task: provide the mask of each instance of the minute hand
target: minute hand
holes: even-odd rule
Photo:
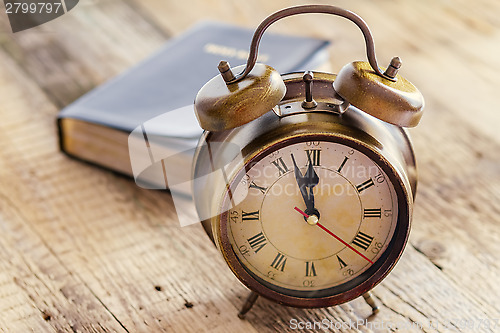
[[[308,210],[311,215],[315,211],[314,200],[313,187],[319,184],[319,178],[313,167],[311,160],[310,155],[308,155],[309,164],[305,174],[303,176],[301,173],[292,154],[291,156],[294,165],[295,177],[300,190],[302,196]]]

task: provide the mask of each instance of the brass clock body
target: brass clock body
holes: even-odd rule
[[[304,103],[308,82],[304,81],[303,72],[283,75],[287,93],[273,110],[242,126],[217,132],[204,132],[195,156],[194,173],[194,200],[205,229],[222,254],[230,269],[241,282],[256,293],[281,304],[298,307],[325,307],[347,302],[369,291],[387,275],[401,256],[408,238],[416,185],[416,169],[413,151],[407,132],[403,128],[384,122],[365,113],[343,101],[334,90],[335,74],[315,73],[311,92],[316,103],[313,107]],[[300,188],[300,182],[312,173],[319,179],[315,184],[308,187],[315,202],[314,212]],[[329,190],[323,191],[326,184]]]

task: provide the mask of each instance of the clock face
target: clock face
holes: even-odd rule
[[[305,141],[289,142],[267,150],[249,162],[232,183],[223,203],[220,226],[223,243],[233,258],[232,268],[237,270],[241,267],[254,283],[281,294],[296,297],[313,298],[326,297],[351,290],[374,274],[386,260],[393,246],[398,222],[398,200],[392,180],[381,166],[366,154],[366,149],[333,141]]]

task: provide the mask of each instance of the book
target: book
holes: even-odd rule
[[[202,22],[181,35],[169,41],[155,54],[124,73],[96,88],[62,110],[57,117],[60,150],[69,156],[135,178],[139,185],[152,188],[168,188],[161,173],[153,167],[154,160],[149,159],[144,149],[145,133],[162,149],[171,153],[180,152],[178,164],[190,169],[193,151],[202,132],[194,113],[193,102],[197,92],[207,81],[218,74],[217,66],[220,60],[229,61],[233,67],[246,63],[253,30],[215,22]],[[263,37],[259,50],[259,61],[270,65],[281,73],[317,69],[328,63],[328,41],[319,39],[266,33]],[[135,152],[129,154],[129,148]]]

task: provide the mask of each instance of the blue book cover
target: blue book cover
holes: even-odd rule
[[[227,60],[234,67],[246,63],[253,30],[215,22],[203,22],[170,41],[155,54],[124,73],[96,88],[62,110],[57,117],[61,150],[68,155],[130,176],[132,173],[128,151],[128,135],[135,129],[145,123],[149,124],[148,129],[152,135],[165,137],[165,145],[180,145],[184,150],[194,146],[202,131],[195,117],[192,106],[197,92],[209,79],[219,74],[217,67],[220,60]],[[318,39],[267,33],[262,39],[259,54],[259,61],[270,65],[281,73],[315,69],[328,62],[328,41]],[[150,121],[156,118],[162,122]]]

